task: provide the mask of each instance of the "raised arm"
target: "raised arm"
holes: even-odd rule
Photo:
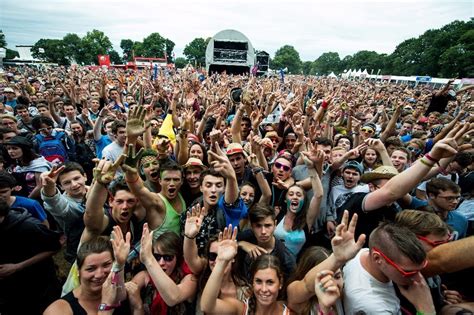
[[[302,280],[298,280],[291,283],[287,286],[288,302],[288,306],[296,312],[302,310],[307,301],[315,295],[315,288],[314,284],[317,276],[321,271],[326,270],[336,271],[343,266],[346,262],[355,257],[364,244],[366,236],[364,234],[360,235],[357,241],[355,241],[354,236],[356,226],[358,217],[356,213],[353,215],[349,224],[349,214],[347,210],[344,212],[341,224],[337,226],[335,234],[331,241],[333,252],[329,257],[319,264],[313,267],[305,276]]]
[[[219,236],[219,241],[220,241],[216,263],[202,293],[201,300],[201,310],[206,313],[223,314],[243,314],[243,303],[235,299],[219,299],[220,290],[225,270],[230,261],[236,256],[238,247],[236,240],[237,228],[234,228],[234,231],[230,228],[225,228],[223,233],[221,232]]]
[[[306,216],[306,222],[309,230],[311,228],[316,220],[319,216],[320,212],[320,206],[323,195],[324,194],[322,184],[316,168],[321,168],[324,160],[324,151],[318,150],[315,155],[308,152],[302,152],[303,157],[304,161],[307,166],[313,192],[313,196],[310,203]]]
[[[217,142],[215,142],[214,145],[217,153],[209,150],[209,153],[213,159],[211,163],[212,167],[218,172],[222,174],[226,180],[224,199],[225,203],[229,204],[233,204],[239,197],[239,193],[238,184],[235,172],[229,160],[225,154],[220,148]]]
[[[125,157],[121,156],[113,165],[111,162],[104,159],[100,160],[93,171],[94,177],[94,181],[90,189],[86,203],[86,208],[84,214],[85,231],[90,235],[99,235],[104,230],[108,223],[108,217],[104,214],[103,207],[108,195],[107,189],[107,185],[114,179],[116,171]]]
[[[239,106],[232,122],[231,129],[232,138],[232,142],[239,143],[239,145],[242,141],[241,136],[241,123],[244,110],[242,106]]]
[[[392,162],[389,156],[384,144],[383,143],[380,139],[375,139],[369,138],[366,142],[369,146],[373,148],[376,152],[378,152],[382,161],[383,165],[388,166],[393,166]]]
[[[146,268],[152,281],[164,302],[171,307],[190,299],[194,296],[197,286],[197,278],[192,274],[187,275],[181,280],[179,284],[175,283],[174,280],[169,277],[154,257],[152,251],[152,232],[149,231],[147,223],[144,223],[141,244],[140,259]],[[177,266],[174,268],[181,268],[181,266]]]
[[[403,107],[402,105],[404,104],[399,103],[394,112],[387,126],[380,136],[380,140],[383,142],[392,134],[395,129],[397,121],[400,116],[402,112]]]
[[[408,193],[419,184],[419,183],[426,175],[434,164],[433,161],[439,161],[440,159],[449,157],[457,153],[457,146],[456,139],[461,137],[469,128],[469,125],[464,126],[454,138],[447,138],[442,140],[435,144],[429,154],[429,158],[426,156],[416,162],[408,169],[390,179],[382,188],[368,194],[365,200],[363,207],[364,211],[369,211],[374,210],[391,203]]]
[[[204,218],[204,209],[201,210],[200,204],[195,205],[197,206],[193,206],[191,210],[186,213],[186,219],[184,231],[184,236],[183,249],[184,259],[186,263],[193,273],[193,274],[198,275],[204,270],[208,262],[205,258],[198,256],[198,248],[195,239],[199,232]]]

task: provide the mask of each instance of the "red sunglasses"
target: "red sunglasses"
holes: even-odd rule
[[[417,235],[417,237],[418,239],[423,241],[430,245],[430,246],[435,247],[439,246],[440,245],[445,244],[452,240],[452,234],[450,233],[449,232],[448,237],[446,240],[436,241],[432,241],[427,238],[423,236]]]
[[[374,247],[371,249],[376,252],[382,256],[386,262],[392,266],[404,277],[411,277],[415,275],[426,267],[428,263],[428,262],[426,259],[423,263],[423,265],[421,269],[410,271],[406,271],[404,270],[393,261],[380,251],[378,248]]]

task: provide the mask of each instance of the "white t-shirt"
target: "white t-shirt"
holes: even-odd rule
[[[358,185],[352,188],[347,188],[343,185],[335,185],[331,190],[328,202],[330,208],[333,209],[332,213],[335,213],[335,210],[344,204],[344,202],[348,200],[352,194],[362,192],[368,193],[370,191],[368,185]]]
[[[122,154],[124,149],[123,146],[119,146],[115,141],[104,147],[104,149],[102,151],[102,157],[107,159],[111,161],[112,163],[116,161],[121,155]]]
[[[344,308],[345,314],[381,314],[401,314],[400,305],[400,301],[396,295],[393,282],[384,283],[377,280],[364,269],[360,260],[361,254],[368,251],[368,248],[364,248],[351,260],[347,263],[343,270],[344,282]]]

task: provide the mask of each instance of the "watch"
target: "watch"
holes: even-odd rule
[[[120,306],[120,304],[112,305],[108,305],[104,303],[101,303],[98,308],[98,311],[105,311],[114,309]]]

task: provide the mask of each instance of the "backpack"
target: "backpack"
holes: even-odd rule
[[[64,132],[58,132],[54,135],[46,137],[40,134],[36,135],[39,151],[40,154],[45,157],[45,159],[53,164],[53,165],[62,164],[71,160],[71,155],[75,154],[74,142],[68,138]]]

